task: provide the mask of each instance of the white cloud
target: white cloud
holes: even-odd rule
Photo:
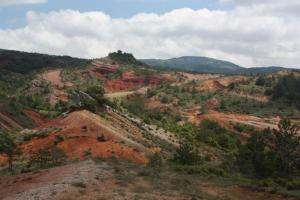
[[[133,53],[139,58],[164,58],[187,55],[205,56],[228,60],[244,66],[266,66],[271,65],[294,66],[300,66],[300,24],[293,16],[283,17],[267,13],[263,13],[258,9],[252,9],[242,6],[229,11],[212,10],[204,9],[197,10],[187,9],[178,9],[161,15],[142,13],[127,19],[113,18],[101,12],[82,12],[71,10],[65,10],[46,13],[27,12],[27,19],[28,23],[25,27],[18,29],[0,29],[0,48],[4,48],[55,54],[65,54],[79,57],[92,58],[105,56],[110,52],[120,49]]]
[[[0,6],[16,5],[27,4],[32,4],[47,3],[47,0],[0,0]]]
[[[231,3],[236,6],[248,9],[251,9],[264,14],[270,14],[283,17],[291,16],[296,17],[300,17],[300,1],[298,0],[218,0],[222,3]]]

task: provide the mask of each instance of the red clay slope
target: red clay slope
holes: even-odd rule
[[[124,131],[113,127],[108,121],[88,111],[77,111],[71,113],[65,117],[60,117],[50,121],[38,128],[40,129],[50,127],[54,127],[58,129],[45,138],[34,139],[24,144],[23,148],[25,152],[30,153],[34,152],[41,148],[53,143],[58,135],[62,135],[65,139],[57,145],[65,151],[69,158],[84,158],[88,151],[92,156],[111,157],[113,156],[118,158],[125,159],[138,163],[147,163],[148,161],[147,155],[150,151],[142,145],[130,140]]]
[[[145,86],[152,86],[156,85],[165,80],[167,78],[159,75],[135,75],[134,72],[124,72],[119,78],[112,80],[110,80],[106,81],[104,86],[106,91],[107,92],[111,93],[112,92],[116,92],[130,90],[139,88]]]

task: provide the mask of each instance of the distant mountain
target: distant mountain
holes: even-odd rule
[[[235,74],[263,74],[272,73],[286,69],[282,67],[263,67],[249,68],[245,68],[233,63],[227,61],[221,60],[205,57],[200,57],[187,56],[183,57],[175,58],[165,60],[161,59],[141,59],[140,61],[144,63],[152,66],[183,70],[187,71],[191,71],[205,73],[214,73]]]
[[[233,63],[226,61],[220,60],[204,57],[198,57],[187,56],[183,57],[175,58],[165,60],[159,59],[144,59],[140,61],[143,62],[149,65],[160,67],[165,67],[184,70],[191,71],[199,72],[212,73],[234,73],[234,72],[242,70],[243,68]]]
[[[273,73],[284,70],[290,70],[292,69],[282,67],[274,66],[271,66],[267,67],[257,67],[247,68],[243,68],[243,70],[239,73],[244,74],[268,74]]]

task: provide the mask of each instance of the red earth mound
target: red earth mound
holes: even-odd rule
[[[123,130],[114,128],[111,124],[104,119],[94,114],[87,111],[79,111],[68,114],[70,115],[52,120],[47,123],[42,125],[39,129],[50,127],[55,127],[57,131],[54,131],[44,138],[34,139],[24,144],[23,148],[25,152],[30,153],[34,152],[41,148],[51,144],[55,141],[59,134],[65,138],[57,145],[65,151],[69,158],[83,158],[87,153],[87,152],[93,156],[109,157],[114,156],[118,158],[125,159],[138,163],[147,163],[149,158],[145,155],[150,152],[147,148],[129,139],[125,132]]]
[[[90,65],[89,67],[90,71],[92,71],[96,76],[101,78],[104,77],[108,77],[109,74],[116,72],[119,67],[118,65],[110,63],[109,61],[103,60],[93,60]]]
[[[3,156],[0,155],[0,166],[6,164],[7,160],[7,158]]]
[[[166,80],[166,77],[157,75],[135,75],[134,72],[124,72],[119,78],[112,80],[110,80],[106,81],[104,86],[107,93],[108,92],[109,93],[123,91],[135,89],[145,86],[152,86],[156,85],[165,80]]]
[[[202,82],[200,86],[201,87],[196,88],[200,91],[212,91],[210,92],[215,91],[222,90],[226,88],[225,86],[221,84],[218,80],[206,80]]]
[[[199,91],[215,91],[222,90],[229,86],[232,83],[238,82],[246,78],[242,76],[229,76],[227,77],[219,77],[206,80],[203,81],[197,89]]]

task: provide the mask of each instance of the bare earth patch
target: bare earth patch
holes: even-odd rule
[[[7,177],[0,177],[0,199],[7,200],[35,200],[37,199],[42,200],[57,199],[56,196],[68,192],[77,191],[80,186],[79,183],[83,186],[97,183],[101,185],[102,182],[99,183],[99,180],[95,180],[95,174],[97,174],[99,178],[104,179],[111,178],[111,174],[110,170],[108,170],[106,165],[97,165],[92,161],[89,160],[82,162],[40,171],[30,173]]]

